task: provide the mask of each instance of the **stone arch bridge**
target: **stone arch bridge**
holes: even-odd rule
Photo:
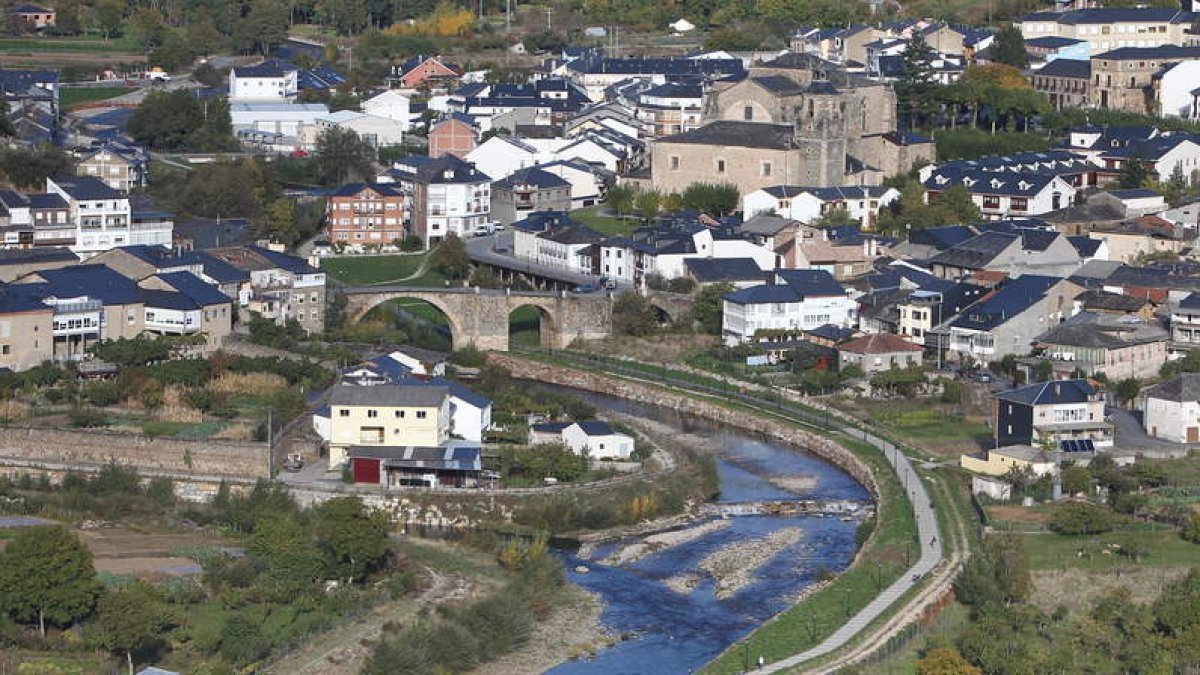
[[[483,350],[507,351],[509,347],[509,318],[512,311],[527,306],[537,308],[540,320],[539,333],[542,347],[565,349],[576,339],[601,339],[611,334],[613,297],[611,293],[600,292],[581,294],[558,291],[521,291],[486,289],[476,287],[454,288],[423,288],[392,286],[349,287],[343,291],[347,299],[346,314],[351,321],[359,320],[375,307],[390,300],[411,299],[424,301],[441,311],[449,323],[453,348],[457,350],[472,344]],[[691,297],[652,293],[649,298],[664,319],[673,321],[683,316],[690,307]]]

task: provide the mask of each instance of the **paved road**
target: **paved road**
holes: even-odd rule
[[[755,672],[770,673],[788,669],[836,650],[844,645],[896,602],[915,585],[914,575],[924,576],[933,570],[943,557],[942,542],[937,539],[938,524],[928,493],[907,457],[896,449],[894,445],[867,432],[849,427],[840,427],[841,431],[853,437],[861,438],[881,450],[895,469],[902,483],[908,491],[915,513],[921,552],[920,558],[907,572],[820,644],[805,652],[767,665]]]

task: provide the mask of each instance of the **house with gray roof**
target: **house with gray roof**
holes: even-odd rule
[[[1088,380],[1073,379],[1037,383],[998,393],[993,400],[994,437],[997,446],[1049,444],[1056,449],[1062,447],[1063,441],[1090,441],[1093,447],[1111,447],[1113,443],[1113,426],[1105,420],[1105,398]]]
[[[1180,373],[1174,377],[1145,391],[1143,395],[1143,424],[1147,434],[1152,437],[1179,443],[1200,444],[1200,373]]]
[[[1006,281],[996,290],[964,310],[950,323],[949,359],[968,363],[989,362],[999,360],[1007,355],[1023,356],[1029,353],[1034,339],[1069,316],[1073,309],[1073,300],[1083,289],[1079,286],[1062,278],[1039,275],[1024,275]]]
[[[1133,377],[1141,379],[1156,376],[1167,358],[1169,335],[1156,321],[1143,321],[1135,316],[1123,316],[1082,312],[1035,338],[1034,347],[1063,371],[1072,372],[1079,370],[1089,375],[1102,374],[1112,381]]]
[[[491,214],[494,220],[507,225],[527,217],[531,212],[544,211],[566,211],[572,207],[571,183],[559,176],[536,166],[521,169],[492,184],[491,199]]]

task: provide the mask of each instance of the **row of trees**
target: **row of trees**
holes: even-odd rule
[[[725,183],[696,183],[688,186],[682,193],[671,193],[665,194],[652,190],[640,190],[624,185],[615,185],[609,188],[606,200],[610,207],[619,215],[624,216],[635,212],[646,220],[653,219],[661,213],[669,213],[685,210],[693,210],[716,217],[727,215],[738,208],[739,194],[736,186]]]

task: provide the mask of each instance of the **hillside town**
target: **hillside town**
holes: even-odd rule
[[[0,671],[21,673],[842,672],[986,673],[1193,672],[1200,667],[1200,463],[1200,88],[1200,4],[1118,6],[1087,0],[935,7],[918,4],[574,2],[278,3],[152,5],[86,0],[4,6],[0,23],[0,633]]]

